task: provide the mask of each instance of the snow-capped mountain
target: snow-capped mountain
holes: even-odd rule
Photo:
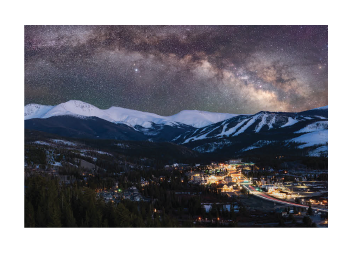
[[[204,111],[192,110],[184,110],[174,115],[167,117],[170,121],[178,122],[198,128],[204,127],[233,117],[238,116],[237,114],[221,113],[216,113]]]
[[[253,115],[218,113],[190,110],[185,110],[171,116],[161,116],[156,114],[117,107],[113,107],[103,110],[87,103],[76,100],[72,100],[55,106],[50,106],[31,104],[25,106],[25,128],[69,137],[84,138],[148,141],[163,141],[174,142],[202,153],[218,153],[230,156],[247,152],[290,149],[300,153],[315,156],[327,155],[328,145],[328,106],[313,109],[296,113],[262,111]]]
[[[199,152],[224,152],[227,150],[234,154],[262,148],[268,146],[281,145],[294,146],[298,149],[313,148],[321,147],[316,151],[325,151],[327,156],[328,130],[328,106],[297,113],[275,112],[262,112],[252,115],[239,115],[229,119],[184,133],[173,140],[174,142],[185,145]],[[316,156],[318,152],[312,152]],[[326,145],[326,149],[322,147]]]
[[[29,104],[25,106],[24,116],[25,120],[35,118],[41,118],[50,110],[55,106],[48,106],[36,104]]]
[[[297,113],[275,112],[262,112],[252,115],[239,115],[226,120],[197,129],[193,132],[189,132],[184,135],[178,137],[173,141],[179,142],[184,144],[189,142],[211,138],[219,138],[234,137],[246,132],[252,132],[257,133],[273,129],[284,128],[295,125],[299,122],[303,122],[317,120],[326,120],[327,123],[327,117],[322,116],[323,114],[316,115],[316,110],[309,110],[314,112],[308,115],[308,111]]]
[[[322,107],[311,109],[314,110],[328,110],[328,105]]]
[[[118,107],[114,107],[104,110],[98,108],[90,104],[76,100],[72,100],[65,103],[60,104],[56,106],[50,106],[31,104],[25,106],[25,120],[36,118],[48,118],[58,116],[92,117],[96,117],[113,123],[122,123],[133,127],[138,126],[145,128],[151,128],[153,124],[159,124],[172,126],[182,124],[192,126],[197,128],[202,127],[236,116],[235,114],[207,112],[194,110],[186,110],[170,116],[161,116],[153,113],[145,112]]]

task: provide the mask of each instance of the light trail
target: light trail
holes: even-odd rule
[[[299,204],[291,202],[285,201],[280,200],[267,195],[268,194],[261,193],[257,191],[256,190],[253,186],[243,184],[242,186],[255,196],[257,196],[263,199],[279,203],[288,205],[301,207],[304,208],[309,208],[309,206]],[[325,212],[329,212],[327,211],[329,210],[312,207],[313,211],[314,210]]]

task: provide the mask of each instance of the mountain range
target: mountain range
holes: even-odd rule
[[[161,116],[153,113],[145,112],[118,107],[114,107],[104,110],[98,108],[90,104],[76,100],[70,100],[70,101],[53,106],[34,104],[29,104],[25,106],[25,120],[36,118],[48,118],[58,116],[74,116],[82,118],[87,117],[95,117],[114,123],[122,123],[132,127],[139,126],[146,128],[151,128],[155,124],[169,125],[172,126],[180,124],[186,124],[197,128],[202,127],[236,116],[236,114],[220,113],[214,113],[205,111],[189,110],[185,110],[171,116]]]
[[[161,116],[156,114],[117,107],[113,107],[103,110],[84,102],[76,100],[72,100],[55,106],[32,104],[26,105],[24,112],[26,129],[41,131],[73,138],[104,139],[162,142],[171,142],[182,145],[201,153],[219,153],[230,157],[248,152],[268,152],[269,149],[274,150],[278,149],[295,151],[310,156],[327,156],[328,146],[328,106],[321,107],[306,111],[296,113],[290,112],[274,112],[262,111],[252,115],[246,114],[238,114],[220,113],[192,110],[185,110],[171,116]]]

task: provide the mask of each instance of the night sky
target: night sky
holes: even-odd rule
[[[255,113],[261,111],[301,111],[327,105],[328,101],[328,26],[322,26],[25,26],[25,104],[32,103],[54,105],[74,99],[83,101],[104,109],[114,106],[151,112],[163,115],[171,115],[185,109],[235,113]]]

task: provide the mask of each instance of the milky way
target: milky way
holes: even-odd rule
[[[157,113],[161,115],[170,115],[186,109],[234,113],[255,113],[259,111],[303,111],[328,104],[328,26],[25,26],[25,103],[35,103],[53,105],[75,99],[85,101],[103,109],[115,106]]]

